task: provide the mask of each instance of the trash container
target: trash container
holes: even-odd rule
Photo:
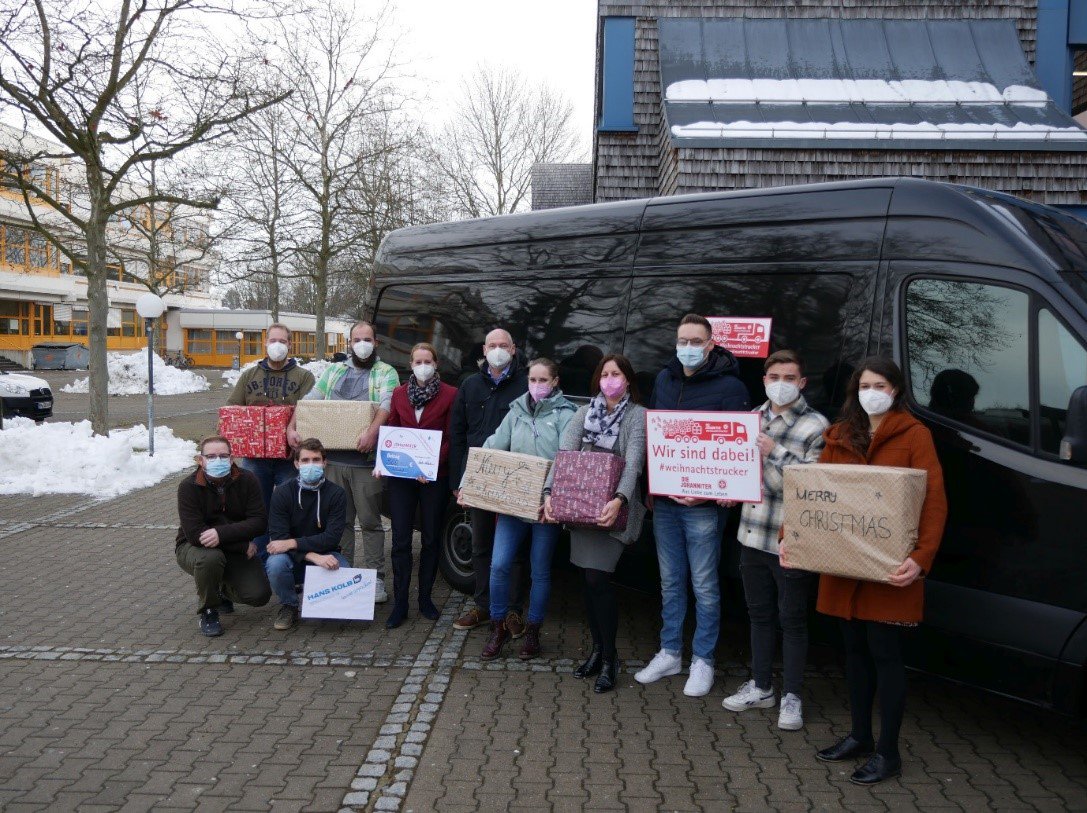
[[[40,370],[80,370],[87,369],[89,365],[89,351],[87,347],[78,343],[53,342],[37,344],[32,347],[33,368]]]

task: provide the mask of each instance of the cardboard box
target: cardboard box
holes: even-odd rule
[[[805,570],[884,583],[916,546],[920,516],[926,493],[927,471],[914,469],[860,465],[810,464],[786,466],[784,470],[784,534],[789,565]]]
[[[219,434],[229,439],[233,456],[258,459],[283,459],[291,456],[286,437],[286,429],[295,408],[288,406],[224,406],[219,409]]]
[[[319,400],[300,400],[296,407],[296,430],[303,439],[311,437],[318,438],[328,450],[356,450],[359,437],[371,426],[378,410],[378,403],[369,401]]]
[[[605,452],[577,451],[561,451],[556,454],[551,491],[551,503],[552,513],[557,522],[580,527],[598,527],[597,521],[603,508],[613,498],[625,466],[625,460],[617,455]],[[628,506],[623,505],[615,522],[608,530],[620,531],[626,528],[629,512]]]
[[[461,498],[465,505],[516,517],[533,522],[539,519],[545,481],[552,461],[530,455],[472,447],[469,451],[464,478],[461,483]]]

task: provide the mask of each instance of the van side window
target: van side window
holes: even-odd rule
[[[523,363],[534,356],[546,356],[559,363],[561,388],[568,395],[586,397],[595,367],[604,354],[618,351],[622,342],[623,312],[629,285],[628,279],[591,278],[545,279],[526,273],[521,280],[432,282],[384,287],[377,305],[375,322],[381,359],[395,366],[403,376],[408,374],[408,353],[413,343],[432,342],[440,355],[440,369],[443,380],[455,386],[478,370],[485,334],[498,325],[511,331]]]
[[[808,385],[803,394],[810,405],[832,419],[836,418],[844,399],[845,386],[861,353],[847,352],[843,345],[844,325],[858,313],[866,320],[871,301],[864,295],[851,296],[853,278],[846,273],[751,273],[732,268],[713,269],[712,275],[703,266],[688,273],[679,270],[668,276],[636,276],[632,292],[624,351],[634,366],[643,397],[648,398],[658,372],[675,357],[676,328],[681,317],[691,311],[705,316],[766,317],[772,318],[770,351],[791,348],[803,357]],[[753,406],[764,402],[762,358],[739,358],[739,375],[748,389]]]
[[[1041,308],[1038,317],[1038,341],[1040,385],[1039,389],[1041,430],[1040,439],[1042,450],[1054,454],[1059,453],[1059,445],[1064,434],[1070,396],[1076,388],[1087,385],[1087,349],[1055,317],[1047,308]]]
[[[919,405],[966,425],[1027,447],[1031,446],[1029,367],[1029,296],[1024,292],[997,285],[942,279],[917,279],[908,284],[905,300],[908,372],[912,396]]]

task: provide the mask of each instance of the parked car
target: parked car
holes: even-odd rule
[[[25,417],[40,421],[51,417],[53,409],[53,397],[47,381],[38,377],[21,373],[11,373],[0,369],[0,399],[2,403],[3,417]]]
[[[682,314],[772,318],[771,349],[795,348],[807,362],[807,401],[833,419],[854,364],[869,354],[894,356],[908,376],[908,408],[931,428],[945,472],[950,509],[944,543],[926,583],[926,622],[910,640],[912,666],[1063,711],[1085,711],[1087,660],[1087,383],[1087,224],[1060,211],[993,192],[911,179],[875,180],[662,198],[558,209],[398,230],[387,236],[378,253],[376,275],[382,286],[373,316],[386,359],[406,368],[406,347],[428,340],[441,350],[443,377],[454,384],[477,368],[484,331],[497,324],[510,329],[522,353],[557,359],[565,392],[584,397],[600,354],[618,350],[631,358],[644,397],[674,350],[674,328]],[[447,521],[441,571],[459,589],[470,585],[470,527],[455,508]],[[642,538],[622,560],[616,579],[650,589],[658,588],[650,522]],[[740,373],[756,401],[761,399],[761,359],[740,359]],[[737,511],[731,512],[726,530],[725,578],[735,572]]]

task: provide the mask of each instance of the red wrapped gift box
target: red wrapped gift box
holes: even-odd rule
[[[224,406],[219,409],[219,434],[230,441],[232,454],[236,457],[264,459],[271,458],[283,459],[291,456],[286,437],[286,429],[294,410],[293,406]]]
[[[624,459],[611,453],[568,451],[559,451],[554,462],[554,476],[551,489],[552,516],[559,522],[580,527],[598,527],[597,521],[604,507],[614,496],[625,465]],[[628,518],[628,507],[623,505],[615,522],[608,530],[625,531]]]

